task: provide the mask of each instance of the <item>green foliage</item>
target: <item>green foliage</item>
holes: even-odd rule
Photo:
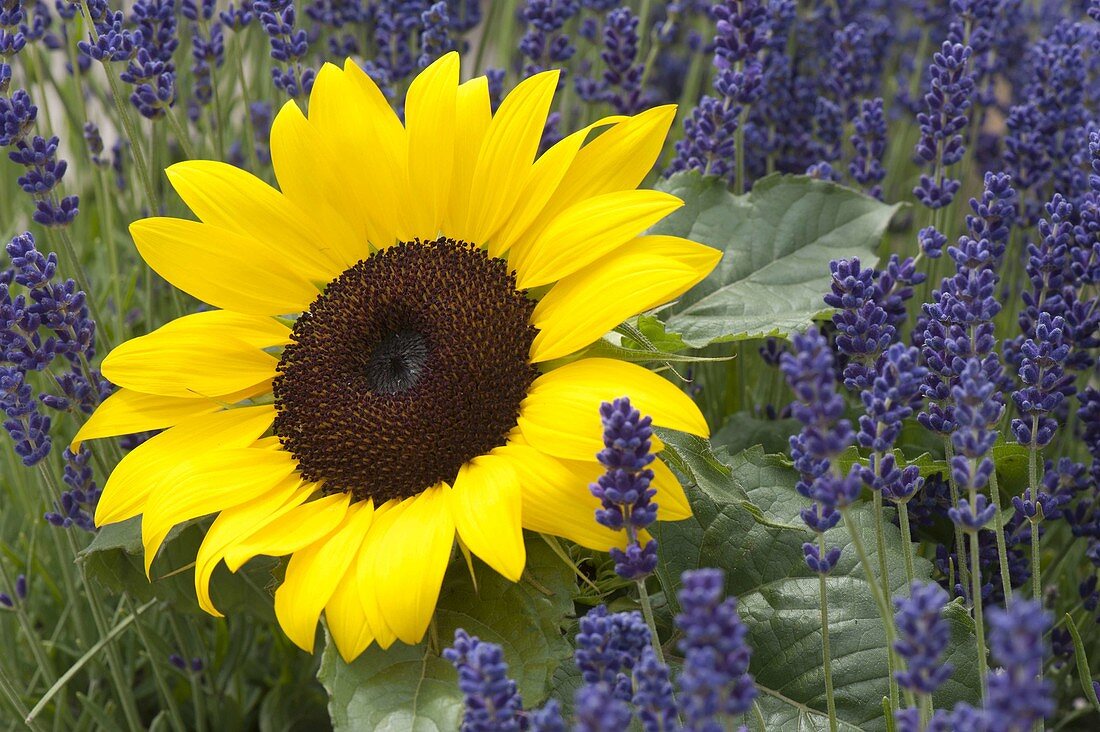
[[[141,601],[156,598],[168,602],[177,610],[202,614],[195,597],[193,565],[198,548],[205,534],[205,525],[195,522],[176,527],[170,533],[152,566],[150,581],[144,571],[140,516],[126,521],[102,527],[87,548],[78,557],[90,579],[113,592],[124,592]],[[274,621],[270,587],[274,584],[273,572],[279,564],[278,560],[261,557],[251,561],[236,574],[232,574],[222,565],[214,572],[211,582],[211,596],[216,606],[225,614],[247,613],[266,624]]]
[[[330,694],[329,712],[336,730],[390,730],[394,732],[457,729],[461,720],[462,697],[452,665],[440,657],[440,649],[451,644],[455,630],[460,627],[484,640],[500,644],[527,708],[539,705],[548,695],[555,672],[572,651],[562,634],[562,625],[572,613],[573,572],[540,540],[534,537],[527,543],[528,563],[524,578],[518,583],[511,583],[477,561],[475,586],[463,561],[453,562],[445,578],[429,639],[413,647],[397,643],[386,651],[373,645],[351,664],[345,664],[328,636],[318,677]]]
[[[759,706],[768,730],[794,728],[827,729],[822,664],[818,577],[805,566],[801,546],[815,536],[803,526],[797,512],[809,503],[794,490],[797,475],[781,456],[767,455],[757,446],[727,458],[702,450],[696,441],[662,433],[667,446],[678,454],[680,466],[695,485],[688,490],[696,515],[687,521],[660,524],[655,534],[663,550],[658,572],[671,604],[683,570],[713,565],[726,571],[727,591],[739,597],[739,610],[748,627],[753,656],[751,669],[761,693]],[[842,560],[827,581],[833,676],[842,730],[885,730],[881,701],[888,691],[886,637],[865,576],[842,526],[829,532],[829,543],[843,548]],[[976,702],[979,690],[972,623],[961,608],[953,604],[947,613],[953,636],[946,659],[956,671],[936,697],[937,707],[949,707],[959,700]],[[894,593],[902,591],[906,583],[899,531],[887,523],[887,564]],[[875,547],[872,508],[866,504],[852,508],[865,547]],[[916,558],[916,578],[928,580],[932,568],[927,560]],[[769,523],[763,523],[746,508],[747,499]]]
[[[672,177],[661,187],[685,200],[685,206],[653,228],[652,233],[679,235],[724,250],[725,256],[709,276],[676,304],[668,321],[669,330],[681,335],[685,344],[694,347],[773,335],[782,336],[807,327],[814,319],[828,313],[821,300],[829,288],[829,260],[858,256],[867,266],[877,261],[875,250],[900,204],[887,205],[843,186],[802,176],[771,175],[756,182],[751,193],[734,197],[720,180],[688,172]]]

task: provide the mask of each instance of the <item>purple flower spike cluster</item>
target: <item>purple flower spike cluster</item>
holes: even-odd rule
[[[22,190],[32,197],[35,203],[34,221],[46,227],[65,226],[72,222],[79,212],[79,200],[77,196],[61,196],[59,189],[69,164],[58,156],[59,137],[46,138],[31,134],[37,118],[38,109],[25,89],[17,89],[8,95],[13,71],[9,60],[25,49],[27,32],[26,17],[23,3],[10,3],[0,7],[0,147],[9,148],[8,159],[26,169],[17,181]]]
[[[463,732],[517,732],[527,726],[521,724],[522,700],[516,688],[515,682],[508,677],[508,670],[501,647],[495,644],[483,642],[478,638],[459,628],[455,633],[454,645],[443,651],[443,656],[455,666],[459,679],[458,684],[465,697],[465,714],[462,728]]]
[[[136,28],[132,35],[136,53],[131,57],[125,70],[119,75],[120,79],[134,87],[130,100],[141,115],[149,119],[157,119],[164,116],[177,100],[176,76],[173,55],[179,43],[177,35],[176,5],[174,0],[142,0],[134,3],[130,20]]]
[[[713,86],[717,96],[705,95],[684,122],[685,137],[676,144],[676,156],[666,171],[667,175],[686,170],[697,170],[705,174],[718,175],[733,183],[737,167],[734,163],[734,136],[749,107],[764,93],[762,60],[770,32],[768,15],[764,4],[759,0],[725,0],[715,4],[712,10],[717,32],[714,41],[714,66],[716,70]]]
[[[943,615],[944,608],[948,600],[947,592],[935,583],[923,583],[915,581],[911,584],[909,597],[894,597],[895,616],[898,638],[894,647],[905,664],[905,670],[894,673],[900,687],[919,696],[930,696],[951,677],[953,667],[941,661],[950,639],[950,629]],[[947,731],[948,713],[938,709],[926,728],[921,726],[919,707],[896,710],[895,718],[899,732],[919,732],[923,729]]]
[[[954,388],[960,385],[969,360],[976,359],[989,382],[995,386],[997,394],[1006,387],[1004,371],[997,353],[993,319],[1002,309],[994,294],[999,280],[996,270],[1008,233],[1004,223],[1005,209],[993,202],[1012,200],[1013,196],[1001,176],[987,176],[983,202],[974,201],[975,216],[968,217],[969,233],[959,238],[957,245],[947,249],[955,264],[955,275],[942,280],[940,288],[932,292],[932,302],[923,305],[923,313],[913,333],[914,344],[919,348],[928,372],[922,394],[927,401],[925,408],[918,416],[921,425],[933,432],[948,436],[956,430]]]
[[[674,622],[682,635],[677,645],[683,656],[683,670],[674,685],[669,668],[659,659],[651,632],[638,612],[610,613],[605,606],[596,606],[581,619],[573,658],[584,682],[574,695],[574,730],[593,732],[627,729],[636,717],[643,732],[665,732],[676,729],[710,732],[727,730],[729,722],[748,711],[758,691],[748,669],[752,651],[746,642],[747,630],[737,612],[737,599],[724,595],[724,575],[720,570],[704,569],[684,572],[678,597],[681,609]],[[459,686],[465,696],[464,731],[529,730],[536,732],[564,732],[566,725],[559,703],[552,699],[541,709],[524,711],[514,682],[509,679],[501,647],[472,637],[460,628],[455,635],[455,644],[443,653],[458,669]]]
[[[44,255],[36,249],[33,235],[26,233],[14,238],[5,248],[12,265],[0,273],[0,405],[7,417],[3,425],[12,438],[16,452],[28,467],[38,464],[49,454],[52,444],[49,432],[52,420],[40,407],[58,411],[90,413],[111,388],[97,373],[86,367],[95,355],[95,324],[89,316],[85,295],[72,280],[56,282],[57,259],[55,254]],[[89,530],[93,528],[90,513],[99,495],[87,464],[89,453],[84,449],[76,455],[67,452],[65,482],[71,488],[63,494],[57,511],[46,516],[52,524],[68,527],[74,524]],[[32,384],[36,379],[31,375],[51,369],[51,382],[58,387],[57,391],[38,393]]]
[[[223,27],[220,21],[214,19],[215,4],[214,0],[183,0],[181,10],[183,16],[191,22],[191,48],[193,84],[193,94],[188,103],[188,117],[193,121],[197,121],[201,115],[203,110],[213,100],[213,73],[223,66],[225,56]]]
[[[254,0],[253,7],[270,40],[271,58],[280,64],[272,67],[272,78],[276,87],[290,96],[296,97],[310,93],[317,72],[306,66],[303,62],[309,50],[309,43],[306,30],[296,27],[296,15],[294,3],[290,0]]]
[[[846,477],[833,469],[833,462],[856,438],[849,421],[841,418],[845,407],[843,398],[836,390],[832,355],[827,339],[814,327],[805,333],[794,335],[791,352],[782,354],[780,367],[795,396],[791,413],[803,424],[802,431],[790,438],[791,457],[801,476],[796,486],[800,494],[814,501],[813,505],[801,512],[803,520],[813,531],[822,534],[837,524],[841,518],[839,510],[857,499],[861,489],[860,468],[856,465]],[[823,553],[818,545],[807,542],[803,547],[808,565],[813,571],[823,574],[831,572],[840,556],[840,549],[835,547]]]
[[[600,412],[603,424],[605,448],[596,457],[607,470],[590,488],[593,495],[601,501],[602,508],[596,511],[596,522],[615,531],[626,531],[627,549],[612,548],[610,552],[617,573],[626,579],[641,580],[653,572],[657,564],[657,543],[651,538],[643,547],[638,534],[656,520],[658,506],[651,501],[656,492],[650,485],[655,474],[647,466],[656,458],[651,452],[652,418],[642,416],[632,407],[628,398],[624,397],[601,405]]]
[[[751,649],[745,641],[748,629],[741,621],[736,609],[736,598],[724,596],[724,575],[720,570],[704,569],[683,574],[683,586],[678,595],[681,609],[676,623],[683,635],[678,644],[684,658],[684,668],[680,678],[681,706],[687,729],[714,732],[726,729],[721,721],[748,711],[757,692],[752,676],[748,672]]]
[[[450,20],[446,2],[441,1],[433,4],[421,14],[422,31],[420,37],[421,51],[417,61],[418,68],[425,68],[445,53],[454,49],[454,43],[450,34]]]
[[[1038,602],[1017,598],[1010,608],[991,608],[988,613],[990,654],[1001,667],[989,676],[985,713],[988,729],[1009,732],[1026,732],[1054,713],[1053,684],[1050,680],[1038,680],[1048,651],[1045,638],[1052,625],[1051,617]]]
[[[524,74],[529,75],[558,66],[569,60],[575,54],[576,49],[568,35],[563,30],[564,25],[579,12],[579,0],[526,0],[522,13],[527,29],[520,42],[519,49],[526,61],[523,70]]]
[[[933,209],[941,208],[951,203],[962,182],[946,176],[945,170],[961,160],[965,152],[963,133],[967,127],[974,83],[969,67],[972,51],[970,46],[945,41],[940,51],[935,54],[929,67],[930,89],[924,98],[926,111],[918,115],[921,136],[915,150],[916,159],[933,166],[933,175],[922,174],[919,185],[912,191],[923,205]]]
[[[988,502],[985,495],[979,493],[988,483],[994,469],[994,464],[989,454],[999,434],[994,428],[1000,418],[1004,408],[995,386],[977,357],[967,360],[957,385],[953,387],[955,429],[951,436],[955,454],[951,461],[952,478],[962,493],[968,490],[973,499],[960,498],[958,505],[947,512],[952,521],[970,531],[977,531],[993,518],[995,507]]]
[[[1071,350],[1064,335],[1067,328],[1064,319],[1058,316],[1052,318],[1048,312],[1042,312],[1035,327],[1035,337],[1027,339],[1020,348],[1020,360],[1019,377],[1025,387],[1011,393],[1020,416],[1012,421],[1011,428],[1018,443],[1038,448],[1046,447],[1053,438],[1059,422],[1052,416],[1064,401],[1067,388],[1072,388],[1072,377],[1067,377],[1063,368]]]

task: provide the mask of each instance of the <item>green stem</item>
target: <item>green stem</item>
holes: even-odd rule
[[[108,61],[103,59],[102,64],[109,84],[117,113],[129,142],[137,171],[146,195],[150,215],[156,215],[159,211],[159,200],[155,193],[155,187],[146,167],[145,158],[139,143],[139,134],[138,129],[124,104],[118,81]],[[98,34],[91,20],[92,15],[88,6],[87,0],[80,0],[88,31],[94,43],[98,38]]]
[[[905,562],[907,586],[911,585],[915,578],[912,536],[907,507],[907,502],[899,502],[897,506],[898,513],[903,542],[903,553]]]
[[[875,517],[876,546],[877,550],[881,585],[884,592],[888,598],[891,593],[891,586],[886,558],[886,546],[883,523],[883,500],[881,491],[873,491],[873,502]]]
[[[35,631],[32,623],[21,600],[17,599],[13,607],[20,627],[27,640],[35,661],[48,684],[52,685],[57,680],[57,673],[53,661],[47,657],[41,643],[41,639]],[[6,587],[15,587],[3,561],[0,561],[0,580]],[[66,709],[64,701],[59,701],[57,709],[60,717],[62,711]],[[22,716],[26,717],[26,711]]]
[[[952,521],[954,528],[957,564],[959,575],[959,582],[964,588],[968,583],[968,570],[966,564],[966,547],[964,541],[962,527]],[[947,468],[947,477],[951,501],[951,505],[956,506],[960,500],[959,490],[954,480],[951,465],[954,455],[953,445],[950,438],[945,435],[944,439]]]
[[[995,469],[990,476],[990,496],[995,510],[994,519],[994,529],[997,545],[999,566],[1001,575],[1003,593],[1005,597],[1006,608],[1012,606],[1013,598],[1004,527],[1003,517],[999,491]]]
[[[45,730],[42,724],[36,720],[27,720],[28,710],[22,702],[20,698],[17,690],[2,667],[0,667],[0,693],[20,719],[22,719],[27,726],[33,730]]]
[[[645,585],[645,579],[643,578],[636,581],[639,597],[639,601],[644,619],[651,633],[652,639],[651,645],[658,660],[662,665],[666,665],[661,644],[658,634],[654,617],[651,600]]]
[[[154,678],[155,684],[168,707],[168,718],[174,728],[182,732],[186,732],[187,728],[183,720],[175,697],[169,688],[161,670],[158,658],[154,656],[152,644],[148,636],[142,620],[135,614],[129,597],[124,597],[124,604],[135,619],[134,625],[142,645],[145,649]]]
[[[822,635],[823,667],[830,732],[836,732],[838,727],[835,699],[832,677],[828,611],[826,578],[824,574],[819,573],[819,601]],[[821,556],[825,556],[826,550],[824,533],[819,535],[819,544]]]
[[[114,644],[107,644],[105,648],[108,671],[116,688],[118,700],[131,730],[144,730],[136,705],[131,684],[127,682],[122,661]],[[82,565],[81,576],[85,598],[99,638],[106,638],[111,631],[103,612],[97,588],[84,572]],[[38,463],[38,469],[48,493],[59,505],[62,491],[45,463]],[[63,530],[58,533],[63,534],[72,556],[76,557],[81,551],[71,530]]]
[[[175,135],[183,153],[185,158],[189,160],[197,159],[195,154],[192,148],[186,131],[172,108],[167,108],[165,111],[165,116]]]
[[[1035,601],[1042,603],[1042,588],[1040,572],[1039,535],[1039,521],[1032,519],[1031,524],[1031,553],[1033,594]],[[1038,448],[1035,438],[1038,428],[1038,417],[1033,415],[1031,429],[1032,438],[1029,453],[1029,479],[1030,499],[1038,505]]]
[[[840,511],[879,611],[881,620],[887,637],[887,648],[890,673],[889,679],[891,707],[895,709],[899,708],[899,693],[897,681],[893,674],[893,670],[900,667],[894,647],[895,635],[894,623],[887,599],[883,594],[862,541],[859,531],[859,527],[854,520],[848,507],[843,507]]]
[[[254,174],[259,175],[260,163],[255,147],[255,131],[252,121],[249,101],[250,97],[245,69],[243,61],[244,49],[243,29],[236,35],[236,58],[241,87],[241,94],[244,110],[245,139],[243,142],[247,152]]]
[[[986,696],[988,673],[988,660],[984,635],[984,628],[983,605],[982,601],[978,541],[978,531],[968,532],[970,539],[971,577],[971,591],[976,640],[977,640],[980,677],[983,701]],[[976,491],[972,491],[971,504],[972,506],[976,497]]]

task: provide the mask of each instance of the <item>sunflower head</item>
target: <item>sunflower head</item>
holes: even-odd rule
[[[169,530],[181,522],[216,514],[196,558],[195,581],[200,606],[217,615],[207,589],[212,572],[223,561],[234,571],[255,555],[290,556],[274,605],[279,621],[291,640],[310,651],[322,612],[341,655],[350,660],[372,643],[419,642],[428,626],[456,542],[507,578],[518,580],[525,563],[523,529],[557,535],[601,551],[624,545],[624,536],[593,521],[598,502],[587,487],[602,471],[599,404],[627,394],[656,424],[705,436],[708,428],[696,406],[674,385],[640,366],[580,353],[619,322],[679,296],[713,269],[720,252],[683,239],[641,233],[682,204],[669,194],[637,188],[659,153],[675,110],[664,106],[634,116],[604,118],[537,154],[558,75],[552,71],[527,78],[492,112],[484,76],[459,83],[458,56],[452,52],[422,71],[409,88],[402,124],[374,83],[353,62],[321,69],[309,100],[309,117],[290,101],[275,118],[270,139],[277,189],[241,169],[212,161],[191,161],[168,168],[169,180],[199,221],[155,217],[132,223],[131,232],[142,258],[173,285],[211,306],[116,347],[103,361],[103,373],[120,387],[90,418],[73,442],[154,429],[163,431],[124,457],[108,479],[95,516],[100,525],[141,515],[147,569]],[[676,520],[691,515],[683,490],[659,460],[652,465],[661,519]]]

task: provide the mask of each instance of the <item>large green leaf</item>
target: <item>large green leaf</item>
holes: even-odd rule
[[[831,281],[827,263],[833,259],[857,256],[869,265],[876,261],[875,249],[900,204],[888,205],[840,185],[803,176],[771,175],[756,182],[750,194],[732,196],[719,180],[685,172],[662,183],[663,188],[685,200],[685,206],[653,228],[653,233],[679,235],[724,250],[725,255],[714,271],[677,304],[668,322],[669,330],[680,334],[687,345],[698,348],[712,343],[791,333],[806,328],[814,318],[828,312],[822,301]]]
[[[719,469],[707,460],[704,469],[690,472],[696,484],[688,489],[695,515],[687,521],[658,524],[655,532],[661,547],[660,578],[672,603],[681,572],[702,566],[716,566],[726,571],[728,591],[737,596],[753,650],[751,669],[761,693],[759,705],[768,729],[828,729],[822,663],[818,578],[805,565],[801,545],[814,536],[801,525],[797,512],[808,504],[793,488],[797,475],[780,456],[767,456],[758,446],[737,454]],[[886,637],[877,609],[847,532],[840,526],[828,532],[829,543],[843,548],[842,560],[827,581],[832,667],[838,714],[844,730],[885,731],[881,700],[888,692]],[[962,610],[952,605],[947,614],[953,635],[946,660],[955,666],[955,672],[936,697],[937,706],[949,707],[959,700],[977,701],[978,685],[972,624]],[[886,523],[887,562],[894,594],[903,590],[905,580],[900,531]],[[877,567],[872,510],[868,504],[852,508],[863,542]],[[673,451],[695,454],[695,447],[670,434],[661,436]],[[927,560],[916,558],[916,577],[927,580],[932,568]],[[746,510],[746,498],[772,525],[765,524]]]
[[[435,636],[442,647],[450,645],[455,630],[460,627],[482,639],[502,645],[510,671],[528,708],[540,704],[548,694],[553,676],[562,661],[570,655],[570,647],[562,635],[562,626],[572,609],[573,572],[542,542],[536,539],[528,543],[527,571],[521,583],[511,583],[477,562],[477,589],[473,585],[463,562],[453,562],[444,581],[435,617]],[[328,638],[318,676],[330,695],[329,711],[335,730],[414,732],[458,730],[462,713],[462,699],[453,667],[427,642],[410,647],[399,642],[386,651],[372,646],[351,664],[345,664]]]
[[[145,577],[140,516],[123,522],[102,527],[88,546],[78,557],[90,579],[113,592],[126,592],[140,600],[159,598],[186,612],[202,613],[195,598],[193,565],[198,548],[205,534],[205,528],[199,523],[189,523],[175,528],[170,532],[152,566],[151,579]],[[265,622],[274,622],[274,615],[270,588],[273,583],[272,572],[278,564],[278,560],[262,557],[253,560],[235,574],[229,572],[223,564],[218,567],[211,579],[211,597],[217,607],[226,614],[246,612]]]

